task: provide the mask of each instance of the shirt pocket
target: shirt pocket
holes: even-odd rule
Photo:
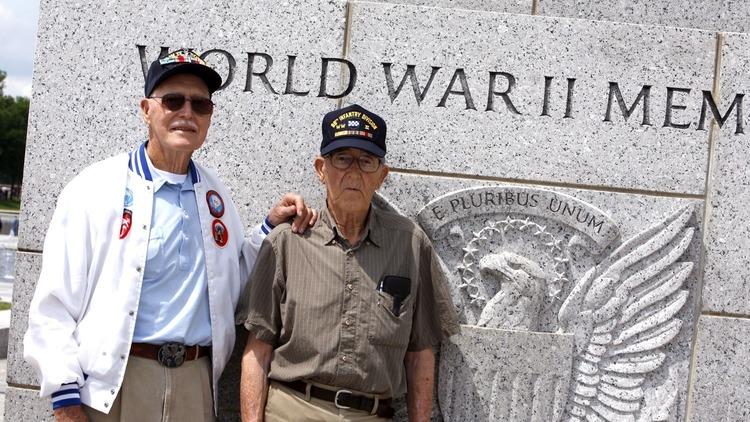
[[[164,238],[162,228],[152,228],[149,237],[144,275],[144,279],[154,279],[163,271],[165,266],[164,245]]]
[[[371,316],[368,337],[371,344],[378,345],[401,348],[407,348],[410,339],[413,313],[413,293],[404,299],[401,305],[400,315],[396,316],[393,312],[393,297],[386,292],[376,291],[376,297],[377,301],[374,307],[371,308]]]

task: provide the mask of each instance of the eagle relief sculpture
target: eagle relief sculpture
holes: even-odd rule
[[[418,213],[419,222],[433,241],[451,281],[453,298],[462,321],[462,333],[444,344],[440,353],[438,396],[442,418],[447,421],[618,421],[648,422],[681,420],[688,358],[676,357],[673,350],[690,343],[689,333],[682,332],[682,346],[677,344],[683,324],[692,319],[687,284],[694,265],[688,261],[694,234],[693,209],[684,208],[623,241],[618,227],[609,216],[593,206],[568,195],[541,189],[513,187],[471,188],[447,194],[429,203]]]

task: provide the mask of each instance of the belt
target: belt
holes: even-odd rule
[[[315,398],[331,402],[337,407],[341,409],[353,409],[367,412],[383,418],[389,418],[393,417],[394,411],[390,405],[392,399],[384,399],[372,398],[357,394],[345,389],[336,390],[336,391],[319,387],[300,380],[288,382],[284,381],[275,381],[281,384],[305,395],[307,395],[309,387],[309,395]]]
[[[211,346],[198,346],[200,345],[189,346],[179,343],[166,343],[161,345],[157,345],[145,343],[131,343],[130,354],[139,357],[156,360],[164,366],[172,368],[181,366],[186,361],[194,360],[211,354]]]

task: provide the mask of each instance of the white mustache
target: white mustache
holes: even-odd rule
[[[197,126],[194,122],[188,121],[177,121],[170,125],[170,130],[181,129],[186,129],[194,131],[198,130]]]

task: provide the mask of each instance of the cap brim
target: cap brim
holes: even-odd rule
[[[355,148],[366,151],[381,158],[383,158],[386,154],[384,150],[380,148],[371,141],[360,138],[340,138],[328,144],[323,148],[321,148],[321,155],[325,155],[342,148]]]
[[[202,79],[206,85],[210,94],[214,93],[222,84],[221,76],[214,70],[208,66],[195,63],[184,63],[172,67],[172,68],[165,70],[153,84],[150,92],[146,93],[146,96],[150,96],[154,89],[161,83],[170,77],[180,74],[192,74]]]

